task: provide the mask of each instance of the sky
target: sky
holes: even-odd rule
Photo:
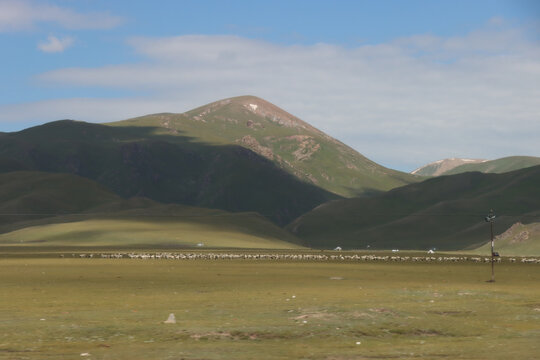
[[[408,172],[429,162],[452,157],[492,159],[514,155],[540,156],[540,0],[371,1],[321,1],[317,0],[259,1],[194,1],[16,0],[0,0],[0,131],[9,132],[60,119],[73,119],[91,122],[110,122],[157,112],[183,112],[216,100],[241,95],[255,95],[271,102],[345,143],[369,158],[385,166]]]

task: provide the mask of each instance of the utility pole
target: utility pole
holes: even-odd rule
[[[490,223],[491,243],[491,280],[488,282],[495,282],[494,265],[496,255],[498,258],[499,254],[495,252],[494,251],[494,242],[493,223],[494,221],[496,216],[493,211],[492,209],[491,209],[488,215],[487,217],[486,215],[485,221]]]

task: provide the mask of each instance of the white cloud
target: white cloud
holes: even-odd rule
[[[105,122],[139,116],[143,114],[163,112],[163,108],[170,109],[174,112],[182,112],[191,105],[187,102],[174,99],[132,98],[117,98],[113,99],[91,98],[72,98],[68,99],[63,99],[40,101],[29,104],[14,104],[1,106],[0,123],[8,123],[13,126],[19,122],[28,122],[34,124],[40,124],[45,122],[66,119]]]
[[[39,42],[38,47],[42,52],[53,53],[62,52],[73,44],[74,40],[70,37],[60,38],[51,35],[47,37],[47,41]]]
[[[398,39],[388,43],[350,48],[328,44],[317,44],[309,46],[284,46],[232,36],[184,36],[164,38],[134,38],[128,41],[147,60],[143,63],[89,68],[58,69],[38,76],[41,83],[79,87],[100,87],[152,92],[152,98],[64,100],[40,103],[37,115],[68,117],[91,121],[115,120],[154,112],[181,112],[217,99],[246,94],[257,95],[274,103],[343,141],[374,160],[390,166],[411,170],[427,162],[447,157],[493,158],[517,154],[540,156],[540,45],[529,41],[519,29],[490,25],[486,28],[460,37],[447,38],[425,35]],[[9,112],[12,117],[26,118],[24,114],[38,105],[26,104],[24,108]],[[0,107],[0,121],[7,118],[4,108]]]
[[[111,15],[105,12],[81,13],[75,11],[71,9],[34,1],[18,0],[0,0],[0,32],[24,30],[29,29],[40,23],[54,23],[68,29],[107,29],[112,28],[118,25],[123,21],[120,17]]]

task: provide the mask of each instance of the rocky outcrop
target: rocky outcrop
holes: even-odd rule
[[[520,222],[514,224],[503,233],[495,237],[495,240],[504,240],[509,239],[510,243],[520,243],[528,240],[530,235],[529,231],[524,229],[524,225]]]
[[[292,153],[296,161],[302,161],[310,159],[314,153],[320,149],[320,145],[312,136],[304,135],[294,135],[286,137],[289,140],[294,140],[298,142],[298,148]]]
[[[258,154],[268,159],[272,160],[274,159],[274,155],[273,150],[269,148],[261,145],[255,138],[250,135],[247,135],[236,141],[236,142],[248,148]]]

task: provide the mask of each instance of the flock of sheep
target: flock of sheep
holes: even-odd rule
[[[94,253],[72,254],[72,257],[88,258],[137,259],[141,259],[145,260],[156,259],[193,260],[233,260],[237,259],[246,260],[282,260],[305,261],[368,261],[391,262],[465,262],[467,261],[479,263],[492,261],[491,257],[446,256],[389,256],[367,255],[325,254],[281,254],[277,253],[271,254],[225,253],[172,253],[168,252],[162,253],[117,253],[111,254],[107,253],[95,254]],[[516,262],[540,264],[540,259],[536,258],[502,258],[498,257],[493,260],[496,262]]]

